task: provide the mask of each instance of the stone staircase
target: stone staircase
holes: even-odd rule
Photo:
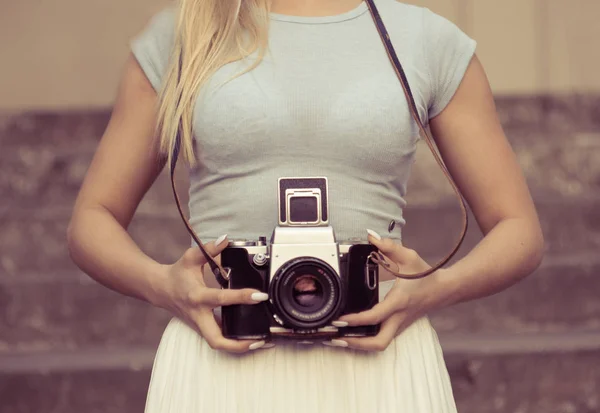
[[[0,413],[55,413],[96,412],[109,413],[142,412],[154,352],[169,317],[167,313],[99,286],[70,263],[64,235],[74,199],[93,152],[109,116],[106,111],[89,112],[8,114],[0,116],[0,199]],[[497,98],[499,114],[525,172],[538,207],[547,242],[546,260],[536,273],[501,294],[443,310],[431,317],[442,342],[459,409],[463,413],[599,413],[600,405],[600,223],[600,98],[572,96],[562,97]],[[450,247],[458,232],[458,210],[447,186],[425,146],[420,151],[411,183],[405,242],[432,261]],[[129,230],[144,250],[158,260],[174,261],[189,242],[175,211],[166,175],[162,175],[143,201]],[[473,219],[462,254],[482,237]]]

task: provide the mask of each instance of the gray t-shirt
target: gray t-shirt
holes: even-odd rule
[[[257,68],[218,88],[221,83],[248,66],[252,58],[228,64],[219,69],[201,89],[194,113],[194,133],[199,151],[199,165],[190,171],[190,222],[203,240],[210,240],[227,233],[230,239],[239,238],[255,239],[262,235],[269,237],[277,222],[277,178],[293,176],[327,176],[329,183],[330,222],[339,240],[358,237],[366,239],[366,227],[399,240],[407,183],[419,138],[417,125],[411,117],[403,91],[364,1],[353,10],[338,15],[322,17],[305,17],[271,14],[268,54]],[[446,107],[459,86],[477,44],[451,22],[427,9],[390,0],[376,0],[376,4],[411,86],[422,121],[426,123]],[[175,13],[170,7],[155,16],[143,32],[131,42],[132,51],[154,87],[159,88],[167,65],[172,45]],[[388,234],[388,225],[392,219],[399,223],[392,234]]]

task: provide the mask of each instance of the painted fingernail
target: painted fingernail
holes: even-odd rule
[[[377,240],[381,240],[382,239],[380,235],[376,232],[370,229],[366,229],[367,233]]]
[[[270,342],[265,344],[260,348],[264,349],[267,349],[275,347],[277,345],[274,343]]]
[[[215,241],[215,245],[217,246],[221,244],[227,237],[227,234],[225,234],[221,236]]]
[[[262,302],[268,300],[268,294],[261,292],[256,292],[251,295],[251,299],[256,302]]]
[[[264,342],[266,341],[259,341],[254,343],[249,346],[249,350],[255,350],[264,347],[266,343]]]
[[[323,341],[322,344],[333,347],[348,347],[348,343],[342,340],[334,339],[330,341]]]
[[[333,321],[332,324],[333,326],[338,327],[346,327],[350,324],[348,322],[342,321]]]

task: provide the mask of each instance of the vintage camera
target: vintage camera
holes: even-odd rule
[[[330,324],[344,314],[360,312],[372,308],[378,301],[378,287],[379,267],[371,259],[371,254],[377,249],[365,240],[349,240],[338,243],[328,218],[328,186],[326,178],[279,178],[278,183],[279,225],[274,229],[270,242],[264,237],[254,240],[232,240],[221,254],[221,264],[229,273],[228,289],[254,288],[269,294],[269,301],[253,305],[232,305],[222,307],[222,329],[224,337],[236,339],[263,339],[274,336],[296,339],[347,336],[369,336],[378,334],[379,325],[338,328]]]

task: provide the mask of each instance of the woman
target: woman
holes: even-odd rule
[[[293,343],[224,339],[212,309],[234,303],[253,304],[267,299],[266,294],[253,290],[220,290],[201,274],[205,261],[197,248],[189,248],[175,264],[159,264],[140,251],[125,231],[141,199],[164,166],[181,122],[182,156],[190,163],[190,222],[202,240],[216,240],[206,247],[216,257],[227,245],[226,239],[256,239],[271,232],[277,223],[275,184],[281,176],[328,176],[331,221],[338,239],[366,238],[407,273],[429,268],[417,254],[401,245],[398,227],[382,238],[392,219],[401,225],[406,185],[418,140],[417,128],[365,2],[354,0],[272,0],[181,0],[179,8],[169,8],[156,15],[145,31],[134,40],[113,113],[80,192],[69,229],[69,245],[74,261],[88,274],[110,288],[169,310],[175,315],[164,334],[156,356],[145,412],[378,412],[441,413],[457,411],[437,337],[425,315],[431,311],[501,291],[531,273],[539,265],[544,247],[539,223],[528,189],[498,120],[488,81],[475,53],[475,42],[450,22],[428,10],[390,0],[375,1],[410,83],[422,121],[430,126],[445,163],[473,211],[485,237],[466,257],[422,280],[395,280],[384,272],[380,286],[381,303],[369,311],[340,318],[337,326],[382,323],[381,333],[374,337],[333,340],[304,347]]]

